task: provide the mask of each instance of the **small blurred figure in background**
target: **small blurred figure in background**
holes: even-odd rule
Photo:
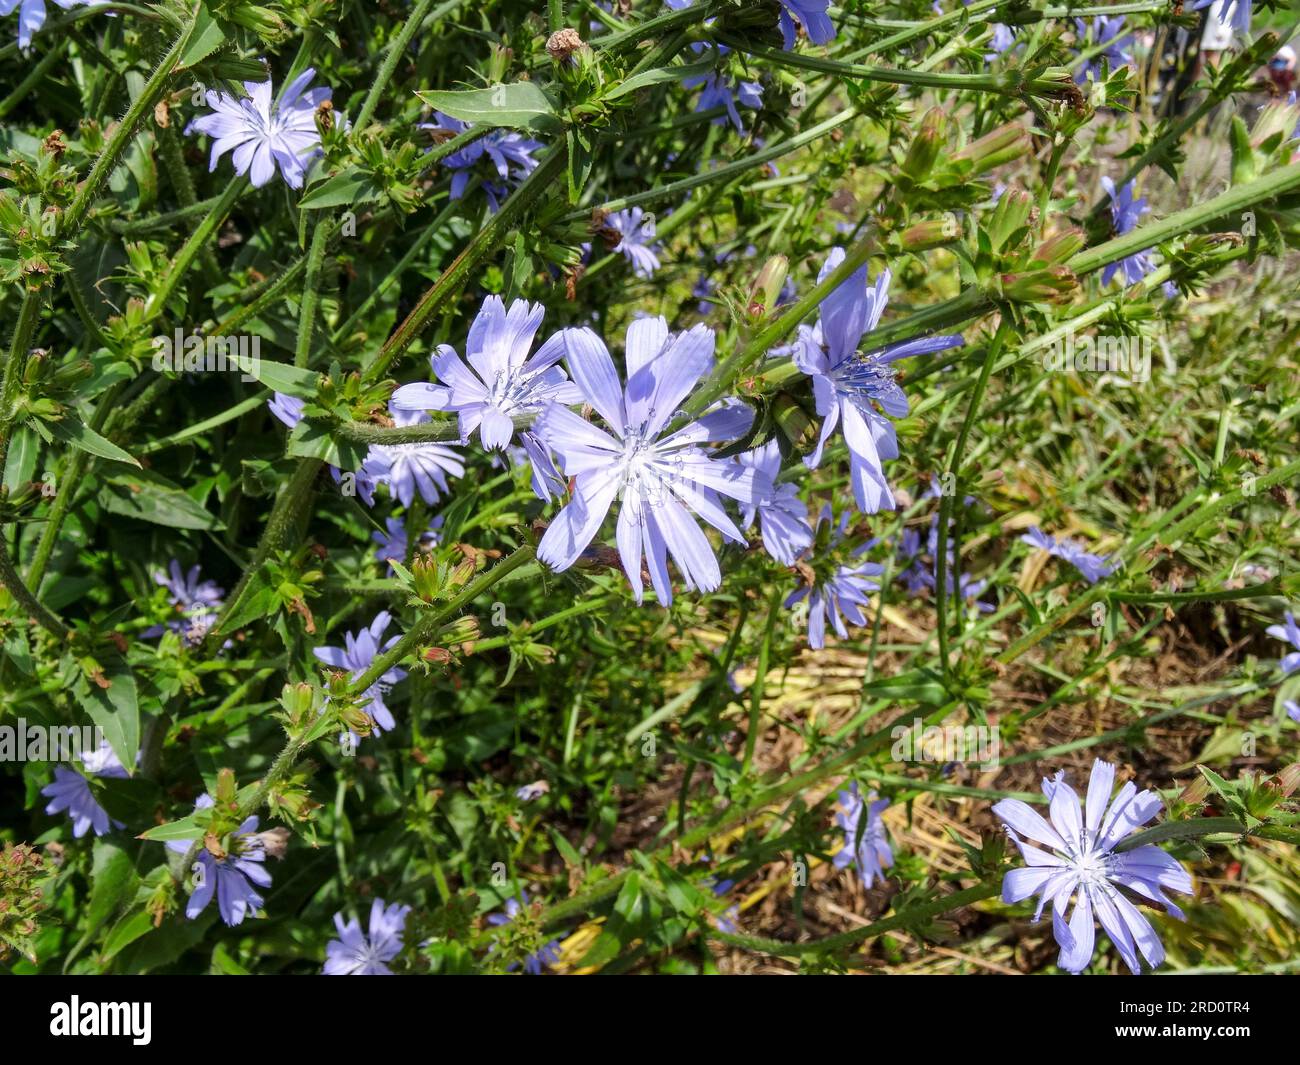
[[[1268,76],[1279,96],[1285,96],[1294,90],[1295,86],[1297,56],[1295,50],[1289,45],[1283,45],[1269,62],[1267,68]]]

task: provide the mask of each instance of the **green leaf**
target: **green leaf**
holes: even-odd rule
[[[121,763],[130,773],[134,773],[140,737],[138,698],[135,678],[127,667],[104,670],[110,687],[102,688],[81,676],[76,688],[79,698],[94,724],[99,727]]]
[[[319,459],[343,471],[354,471],[358,469],[365,457],[366,449],[351,441],[332,436],[327,425],[304,418],[290,432],[285,453],[290,456]]]
[[[634,92],[660,84],[679,81],[686,78],[703,75],[712,72],[718,63],[716,53],[708,53],[706,57],[693,63],[644,71],[624,81],[602,97],[604,100],[611,101]]]
[[[98,457],[121,462],[140,468],[140,463],[125,451],[105,438],[82,422],[79,416],[69,410],[60,420],[40,423],[56,438],[62,441]]]
[[[177,64],[177,68],[187,68],[197,64],[217,50],[225,42],[225,35],[223,30],[204,5],[200,4],[196,13],[195,21],[188,40]]]
[[[317,372],[291,365],[245,355],[234,355],[227,358],[236,363],[243,372],[275,391],[303,398],[313,398],[316,394]]]
[[[489,88],[459,91],[432,91],[416,92],[417,97],[433,108],[462,121],[486,128],[505,127],[541,132],[555,133],[562,127],[554,102],[535,82],[522,81],[509,84],[499,84]]]
[[[357,205],[378,200],[381,190],[372,178],[358,167],[349,166],[312,187],[299,202],[299,207],[305,209],[321,209],[349,205]]]
[[[11,492],[15,491],[19,486],[33,479],[40,447],[40,439],[28,426],[21,426],[13,434],[3,473],[3,485]]]
[[[109,477],[98,495],[99,503],[111,513],[172,528],[215,531],[224,528],[224,524],[176,485],[165,478],[148,470],[141,470],[134,473],[122,473]]]
[[[105,960],[111,959],[132,942],[151,931],[153,927],[152,917],[145,910],[140,910],[124,916],[114,925],[107,938],[103,950]]]

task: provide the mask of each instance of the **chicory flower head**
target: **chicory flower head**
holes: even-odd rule
[[[295,189],[302,187],[307,167],[320,149],[320,136],[316,123],[317,108],[333,94],[329,87],[306,88],[316,74],[314,68],[308,68],[290,83],[279,100],[275,100],[272,80],[243,83],[248,97],[240,98],[210,90],[205,95],[213,111],[192,121],[186,131],[206,134],[212,138],[210,171],[214,171],[221,156],[233,148],[232,161],[236,174],[248,174],[254,188],[266,185],[278,169],[286,184]]]
[[[848,789],[838,792],[840,811],[836,815],[836,823],[844,832],[844,846],[834,855],[833,864],[838,870],[855,864],[865,888],[870,889],[877,878],[883,883],[885,879],[884,869],[892,867],[894,860],[881,815],[890,804],[889,799],[877,799],[872,791],[865,802],[860,795],[858,785],[855,780]]]
[[[1094,17],[1088,25],[1080,18],[1074,18],[1077,35],[1083,52],[1103,45],[1102,51],[1085,61],[1075,79],[1080,83],[1099,80],[1103,77],[1101,62],[1104,58],[1110,71],[1114,71],[1133,62],[1133,56],[1125,49],[1132,39],[1130,35],[1121,35],[1125,27],[1125,15],[1103,16]]]
[[[1023,801],[1005,798],[992,808],[1021,852],[1027,866],[1006,873],[1002,887],[1002,901],[1013,904],[1036,894],[1039,900],[1035,921],[1050,902],[1055,939],[1060,947],[1059,966],[1069,972],[1082,972],[1092,960],[1095,939],[1094,914],[1134,974],[1140,973],[1139,951],[1153,969],[1163,961],[1164,949],[1152,926],[1121,888],[1162,907],[1180,920],[1184,915],[1164,894],[1165,889],[1187,893],[1192,891],[1191,875],[1174,859],[1152,843],[1119,853],[1114,849],[1130,833],[1149,822],[1164,806],[1154,791],[1140,791],[1129,781],[1111,799],[1116,767],[1097,758],[1093,765],[1082,812],[1078,795],[1065,781],[1063,771],[1041,783],[1049,804],[1050,823]],[[1073,915],[1066,921],[1071,898],[1074,902]],[[1048,849],[1028,845],[1030,841]]]
[[[894,507],[894,499],[883,470],[883,460],[898,457],[896,434],[888,416],[905,417],[909,409],[907,398],[895,380],[894,362],[902,358],[941,351],[965,343],[960,335],[917,338],[863,354],[859,346],[877,326],[887,303],[890,274],[886,269],[869,289],[865,264],[822,301],[820,319],[815,326],[800,325],[794,352],[795,366],[812,379],[817,412],[824,420],[815,450],[804,460],[809,469],[819,466],[826,441],[839,424],[849,449],[851,480],[858,509],[867,514]],[[819,275],[819,284],[844,261],[845,251],[838,247],[830,253]]]
[[[1072,564],[1089,584],[1094,584],[1099,580],[1113,573],[1118,567],[1111,556],[1102,556],[1087,552],[1082,542],[1072,538],[1054,538],[1035,525],[1020,537],[1021,541]]]
[[[387,484],[391,494],[407,507],[411,505],[417,492],[426,504],[435,504],[449,490],[448,475],[459,478],[464,475],[465,468],[458,452],[452,447],[436,443],[405,443],[389,445],[371,445],[357,478],[358,491],[363,477],[375,484]]]
[[[493,213],[499,210],[500,203],[511,187],[518,184],[536,168],[538,163],[532,154],[544,148],[543,144],[512,130],[496,128],[484,132],[483,136],[443,158],[439,164],[453,172],[449,198],[456,201],[464,196],[476,165],[486,156],[496,171],[500,184],[484,180],[483,185]],[[441,112],[434,112],[434,122],[420,124],[420,129],[439,131],[454,136],[466,132],[472,126]]]
[[[1290,674],[1300,668],[1300,629],[1292,612],[1286,611],[1284,617],[1284,624],[1269,626],[1266,630],[1267,634],[1277,639],[1287,641],[1294,650],[1284,655],[1280,663],[1283,674]]]
[[[737,109],[737,105],[756,110],[762,107],[762,86],[757,82],[736,79],[733,83],[717,73],[683,79],[682,86],[688,90],[704,86],[695,108],[696,113],[724,107],[727,114],[714,117],[712,124],[721,125],[730,120],[738,133],[744,133],[744,126]]]
[[[373,900],[368,925],[368,935],[362,932],[359,920],[354,918],[344,923],[341,912],[333,915],[339,937],[327,943],[323,975],[393,975],[387,964],[401,952],[406,918],[412,908],[408,905],[386,905],[383,899],[378,897]]]
[[[467,366],[451,345],[440,345],[430,359],[433,375],[441,384],[423,382],[399,386],[389,402],[394,411],[453,411],[458,415],[462,441],[478,430],[482,445],[489,450],[505,450],[516,434],[515,418],[535,416],[549,402],[568,404],[580,403],[583,395],[556,364],[565,351],[558,335],[545,342],[530,358],[529,352],[544,315],[543,305],[515,299],[507,309],[499,296],[488,296],[471,326],[466,343]],[[557,477],[553,461],[530,430],[519,429],[519,439],[534,467],[533,486],[539,496],[547,500]]]
[[[253,887],[267,888],[271,886],[271,875],[264,865],[267,854],[264,836],[258,833],[259,818],[255,815],[247,818],[232,835],[225,857],[217,859],[206,846],[200,849],[196,861],[197,868],[192,869],[193,889],[185,910],[187,919],[196,919],[216,894],[220,916],[225,924],[232,927],[241,924],[250,911],[262,908],[264,900]],[[172,840],[164,845],[173,852],[185,854],[189,851],[192,840]],[[195,810],[210,808],[215,802],[206,792],[195,802]]]
[[[550,967],[556,964],[560,956],[560,941],[552,939],[524,961],[524,972],[530,975],[540,975],[544,966]],[[507,899],[504,906],[505,912],[487,915],[486,921],[490,926],[499,927],[509,923],[515,919],[522,909],[528,906],[528,895],[521,891],[519,899]],[[519,966],[515,963],[508,966],[508,971],[512,971]]]
[[[181,635],[190,646],[200,644],[216,620],[224,599],[224,591],[213,580],[200,580],[200,567],[196,564],[183,574],[177,560],[171,559],[167,572],[160,570],[154,573],[154,580],[168,590],[170,602],[183,617],[167,621],[165,627]],[[141,634],[147,639],[163,634],[164,626],[152,626]]]
[[[846,621],[856,626],[866,625],[866,618],[861,608],[869,602],[870,593],[879,589],[876,579],[883,571],[883,565],[869,562],[837,564],[827,572],[817,572],[813,583],[802,585],[788,596],[784,605],[788,608],[808,599],[807,625],[809,646],[814,650],[824,648],[827,615],[840,638],[848,638]],[[849,514],[842,514],[837,528],[833,529],[827,545],[832,548],[842,540],[847,529]],[[856,557],[874,545],[875,541],[867,541],[854,548],[851,554]],[[818,527],[831,522],[830,507],[823,508]]]
[[[770,478],[754,469],[711,457],[699,446],[711,440],[733,438],[745,430],[753,415],[742,405],[726,405],[665,436],[665,428],[698,380],[713,367],[714,332],[702,325],[672,336],[663,317],[646,317],[631,322],[626,333],[627,384],[621,385],[611,356],[601,339],[587,327],[562,330],[570,376],[610,429],[609,433],[555,402],[547,405],[535,424],[539,436],[559,457],[565,475],[576,479],[572,499],[553,520],[538,545],[537,557],[559,572],[572,565],[592,541],[616,497],[621,497],[616,536],[619,553],[637,602],[643,601],[642,553],[657,597],[666,606],[673,600],[666,558],[671,555],[688,588],[713,591],[721,584],[721,571],[712,547],[691,514],[703,519],[731,541],[744,544],[744,537],[720,504],[719,493],[753,507],[772,493]]]
[[[46,9],[44,0],[18,0],[0,0],[0,16],[8,16],[18,7],[17,45],[21,51],[26,52],[30,46],[33,36],[44,25],[46,18]],[[65,10],[90,2],[89,0],[54,0],[59,7]]]
[[[810,42],[817,45],[825,45],[835,38],[837,30],[828,14],[829,0],[780,0],[779,26],[783,36],[783,50],[793,50],[796,39],[796,24],[803,29]]]
[[[389,516],[386,520],[386,532],[377,530],[371,533],[371,538],[378,546],[374,555],[379,560],[389,562],[389,571],[393,569],[390,563],[394,560],[404,564],[409,552],[409,543],[404,519]],[[438,514],[429,523],[427,529],[419,538],[419,544],[437,544],[440,540],[440,530],[444,522],[444,517]]]
[[[778,441],[774,438],[765,444],[738,457],[740,464],[752,467],[773,483],[772,492],[754,504],[743,507],[742,521],[747,531],[758,517],[762,542],[769,556],[787,566],[793,566],[797,558],[812,544],[813,532],[807,518],[807,506],[799,497],[796,485],[789,483],[776,484],[776,479],[780,473],[781,455]]]
[[[621,234],[621,239],[615,250],[624,256],[631,265],[635,276],[644,279],[650,278],[659,268],[660,262],[656,253],[655,234],[652,216],[646,216],[641,207],[635,206],[627,209],[610,213],[604,220],[604,226]]]
[[[55,780],[41,789],[41,793],[52,800],[45,808],[46,814],[53,814],[66,810],[73,823],[73,836],[80,839],[92,827],[96,836],[106,835],[112,828],[124,828],[124,823],[111,818],[94,796],[85,774],[59,765],[54,768]],[[127,778],[129,774],[108,743],[102,739],[95,751],[83,753],[80,759],[86,774],[108,778]]]
[[[305,401],[301,398],[275,391],[271,400],[266,401],[268,408],[275,418],[291,430],[295,428],[301,419]]]
[[[1137,227],[1141,215],[1150,210],[1145,197],[1134,199],[1135,182],[1131,181],[1118,190],[1110,178],[1102,176],[1101,183],[1111,202],[1112,229],[1115,236],[1126,234]],[[1134,284],[1155,268],[1150,258],[1150,248],[1124,258],[1117,263],[1110,263],[1103,269],[1102,286],[1108,285],[1118,270],[1123,269],[1126,284]]]
[[[388,611],[380,611],[369,626],[358,633],[346,632],[344,647],[326,646],[312,649],[316,658],[332,668],[347,671],[351,680],[357,679],[369,669],[376,657],[396,644],[401,637],[394,636],[384,643],[382,638],[392,619]],[[362,707],[373,723],[373,729],[376,735],[395,728],[395,720],[384,702],[384,697],[392,686],[407,676],[407,672],[393,665],[382,674],[363,694],[362,698],[370,700]]]

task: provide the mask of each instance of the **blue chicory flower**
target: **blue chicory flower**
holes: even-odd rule
[[[793,566],[797,558],[812,544],[813,531],[807,519],[807,505],[799,498],[797,487],[790,483],[777,484],[776,479],[780,473],[781,455],[778,441],[774,438],[765,444],[737,457],[740,463],[754,468],[774,484],[772,492],[754,504],[742,508],[742,524],[747,531],[758,517],[763,546],[769,555],[786,566]]]
[[[272,81],[243,83],[248,97],[240,98],[210,90],[205,94],[212,113],[193,119],[186,131],[202,133],[212,138],[210,171],[214,171],[221,156],[233,148],[232,161],[236,174],[248,174],[253,187],[265,186],[278,170],[288,186],[295,189],[302,187],[307,167],[320,149],[320,136],[316,123],[317,108],[333,95],[329,87],[307,88],[316,71],[309,67],[285,89],[281,99],[275,101]]]
[[[1125,783],[1111,801],[1116,767],[1097,758],[1093,764],[1084,807],[1062,773],[1042,781],[1042,791],[1049,801],[1050,823],[1020,799],[1004,799],[992,807],[1028,864],[1005,874],[1001,899],[1010,904],[1038,895],[1037,922],[1047,904],[1052,904],[1054,937],[1061,949],[1057,964],[1068,972],[1081,973],[1091,961],[1095,941],[1094,914],[1132,972],[1140,973],[1139,951],[1152,969],[1164,961],[1164,948],[1149,921],[1120,889],[1126,889],[1183,920],[1183,913],[1163,894],[1166,889],[1190,894],[1193,889],[1190,874],[1174,859],[1152,843],[1118,853],[1114,848],[1128,835],[1154,818],[1164,805],[1154,791],[1139,791],[1132,782]],[[1073,897],[1075,909],[1067,922],[1067,911]],[[1026,840],[1043,845],[1047,851],[1030,845]]]
[[[744,133],[744,126],[737,109],[737,102],[744,107],[756,110],[762,107],[762,86],[758,82],[739,80],[730,82],[718,73],[685,78],[681,84],[688,90],[704,86],[694,111],[701,112],[720,107],[726,108],[726,115],[719,115],[713,119],[713,125],[721,125],[730,120],[737,132]]]
[[[380,611],[368,627],[355,634],[351,632],[345,633],[345,647],[327,646],[312,649],[316,658],[332,668],[347,671],[351,680],[359,678],[382,652],[387,651],[399,641],[400,636],[394,636],[382,643],[384,634],[392,620],[388,611]],[[383,673],[362,695],[370,701],[362,707],[373,722],[373,731],[378,735],[395,727],[395,720],[383,699],[392,686],[407,676],[406,671],[394,666]]]
[[[464,196],[476,165],[486,156],[494,168],[500,183],[484,180],[483,185],[492,213],[496,212],[510,187],[517,185],[537,167],[538,162],[532,155],[543,148],[543,144],[512,130],[497,128],[485,131],[483,136],[443,158],[439,164],[453,172],[449,198],[456,201]],[[441,112],[434,112],[434,122],[421,124],[419,128],[437,131],[454,136],[470,130],[470,125]]]
[[[301,419],[305,401],[301,398],[275,391],[271,400],[267,401],[268,410],[282,423],[291,430],[295,428]]]
[[[18,0],[0,0],[0,16],[7,16],[17,8],[19,12],[17,31],[17,43],[20,50],[25,52],[29,49],[33,36],[44,25],[46,18],[46,9],[44,0]],[[53,0],[59,7],[65,10],[90,2],[90,0]]]
[[[829,0],[780,0],[779,26],[783,36],[783,50],[793,50],[796,39],[796,23],[814,45],[825,45],[835,38],[837,30],[828,14]]]
[[[527,958],[524,963],[524,971],[530,975],[540,975],[543,967],[552,967],[560,958],[560,942],[553,939]],[[528,895],[521,891],[519,899],[509,898],[504,904],[505,913],[496,913],[488,915],[486,919],[488,924],[497,927],[507,924],[514,920],[522,908],[528,905]],[[512,971],[517,968],[518,964],[511,964],[507,971]]]
[[[659,269],[660,262],[656,252],[658,246],[654,244],[655,230],[651,215],[647,217],[638,205],[631,208],[611,213],[604,218],[604,226],[620,234],[620,242],[614,249],[624,256],[632,267],[634,275],[647,280]]]
[[[844,832],[844,845],[833,858],[834,868],[841,869],[855,864],[865,889],[870,889],[877,878],[884,884],[886,868],[892,867],[894,860],[881,815],[890,804],[889,799],[877,799],[874,791],[869,794],[865,802],[860,795],[858,785],[854,780],[847,789],[837,793],[841,809],[836,815],[836,823]]]
[[[264,865],[267,854],[265,835],[257,833],[259,818],[255,815],[247,818],[234,833],[225,857],[218,860],[206,847],[199,850],[196,862],[197,868],[192,870],[194,886],[185,911],[187,919],[196,919],[216,894],[219,913],[225,924],[232,927],[241,924],[249,912],[262,908],[264,900],[253,887],[267,888],[271,886],[271,875]],[[189,851],[192,840],[172,840],[164,845],[175,853],[185,854]],[[206,792],[195,802],[195,810],[210,808],[215,802]]]
[[[412,908],[408,905],[386,905],[383,899],[378,897],[373,900],[368,925],[368,935],[362,932],[359,920],[354,918],[344,923],[341,912],[333,915],[339,937],[327,943],[323,975],[393,975],[387,963],[393,960],[402,950],[406,918]]]
[[[547,341],[530,357],[529,352],[544,315],[543,305],[515,299],[507,309],[499,296],[488,296],[470,328],[466,344],[467,366],[451,345],[440,345],[429,361],[438,384],[422,382],[400,386],[393,394],[389,407],[395,411],[456,411],[463,442],[477,429],[484,448],[504,451],[516,434],[515,418],[535,416],[549,402],[568,404],[581,403],[582,395],[556,364],[565,350],[558,336]],[[533,490],[546,501],[559,478],[553,461],[532,430],[519,429],[519,438],[533,467]]]
[[[896,434],[888,416],[903,417],[909,412],[908,400],[895,380],[894,362],[905,357],[938,352],[965,343],[960,335],[917,338],[863,354],[858,346],[877,326],[888,300],[890,272],[886,269],[869,289],[865,263],[821,303],[821,317],[815,326],[800,325],[793,358],[798,369],[812,378],[817,413],[824,419],[815,451],[804,460],[809,469],[819,466],[826,441],[839,424],[850,452],[850,472],[856,504],[864,514],[894,508],[894,499],[883,470],[883,460],[898,457]],[[819,275],[819,284],[845,260],[843,248],[832,250]]]
[[[411,505],[417,492],[426,504],[435,504],[449,491],[448,476],[459,477],[464,476],[465,468],[459,454],[453,447],[436,443],[406,443],[387,445],[371,445],[357,478],[357,486],[360,491],[363,478],[374,484],[387,484],[391,494],[407,507]]]
[[[1080,83],[1099,80],[1103,77],[1102,64],[1103,58],[1111,72],[1133,62],[1133,56],[1125,49],[1132,39],[1129,35],[1121,35],[1125,26],[1125,15],[1112,16],[1099,16],[1092,19],[1089,25],[1079,18],[1074,19],[1077,34],[1082,50],[1105,45],[1100,53],[1085,61],[1075,79]]]
[[[379,545],[375,551],[375,558],[389,563],[388,570],[392,571],[391,561],[395,560],[404,565],[410,548],[404,519],[389,516],[385,521],[386,531],[374,530],[371,535],[372,540]],[[431,519],[426,530],[419,538],[419,544],[436,544],[440,542],[440,530],[444,522],[444,517],[439,515]]]
[[[124,823],[111,818],[95,798],[85,774],[60,765],[54,768],[55,780],[41,789],[41,794],[53,800],[45,807],[46,814],[55,814],[65,810],[73,822],[73,836],[80,839],[92,827],[96,836],[106,835],[112,828],[125,828]],[[108,743],[102,739],[95,751],[82,753],[80,760],[86,774],[108,778],[127,778],[129,774]]]
[[[164,626],[152,626],[142,632],[143,638],[152,638],[160,635],[167,629],[180,634],[191,647],[202,643],[217,618],[224,601],[224,591],[213,580],[200,580],[200,567],[196,564],[183,574],[179,562],[172,558],[167,571],[157,570],[153,575],[155,581],[169,591],[169,601],[182,617],[167,621]]]
[[[626,333],[627,384],[621,387],[611,355],[599,337],[587,327],[562,330],[570,376],[612,431],[612,435],[555,402],[546,406],[535,424],[539,437],[559,456],[565,475],[575,479],[573,498],[552,521],[538,545],[538,558],[559,572],[572,565],[592,541],[617,495],[621,497],[616,536],[619,553],[637,602],[643,601],[642,557],[644,553],[654,591],[664,606],[673,600],[666,558],[671,555],[688,588],[713,591],[721,584],[721,570],[710,543],[691,515],[697,515],[731,541],[744,544],[744,537],[720,504],[719,492],[753,507],[772,493],[771,480],[754,469],[711,457],[699,445],[744,433],[753,415],[743,404],[726,405],[666,436],[663,432],[684,398],[713,364],[714,333],[702,324],[672,336],[663,317],[646,317],[631,322]]]
[[[1109,177],[1102,177],[1101,183],[1111,202],[1112,228],[1114,235],[1123,235],[1136,228],[1142,214],[1150,211],[1145,198],[1134,199],[1134,182],[1130,181],[1118,190]],[[1117,263],[1110,263],[1103,269],[1102,286],[1108,285],[1118,270],[1123,269],[1126,284],[1134,284],[1155,268],[1150,258],[1150,248],[1124,258]]]
[[[1073,565],[1089,584],[1094,584],[1099,580],[1114,573],[1118,567],[1111,556],[1101,556],[1087,552],[1082,542],[1071,538],[1056,538],[1044,532],[1039,527],[1035,526],[1020,537],[1021,541],[1046,552]]]
[[[1284,617],[1284,624],[1270,626],[1265,630],[1269,636],[1288,642],[1294,650],[1286,654],[1281,660],[1280,665],[1283,673],[1288,675],[1300,668],[1300,629],[1292,612],[1286,611]]]
[[[807,626],[809,646],[813,649],[824,648],[827,614],[836,633],[843,639],[848,637],[846,621],[856,626],[866,625],[866,618],[861,608],[869,602],[870,593],[879,589],[876,579],[883,571],[883,565],[869,562],[850,562],[836,566],[829,577],[811,585],[804,584],[789,595],[784,604],[788,609],[807,598],[808,604]],[[828,545],[832,547],[841,541],[847,528],[849,514],[842,514],[837,528],[833,532]],[[851,553],[855,558],[874,545],[875,541],[867,541],[854,548]],[[831,521],[830,507],[823,507],[818,526]]]

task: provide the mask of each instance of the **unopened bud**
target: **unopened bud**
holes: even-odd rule
[[[768,259],[757,276],[750,289],[748,301],[748,312],[752,318],[760,318],[776,305],[788,276],[789,262],[785,255],[777,255]]]
[[[900,169],[915,181],[921,181],[929,174],[943,144],[946,125],[946,117],[940,108],[931,108],[925,115]]]
[[[1082,249],[1086,241],[1083,232],[1077,229],[1070,229],[1053,236],[1039,245],[1032,254],[1032,262],[1047,265],[1055,265],[1064,263]]]
[[[772,415],[782,433],[800,454],[810,453],[816,445],[817,428],[810,416],[789,394],[781,393],[776,397],[772,407]]]
[[[1016,302],[1058,302],[1068,298],[1077,290],[1078,282],[1073,272],[1064,266],[1054,266],[1047,269],[1015,274],[1001,275],[1000,286],[1003,297]]]
[[[969,162],[971,174],[979,174],[1016,159],[1027,153],[1031,145],[1028,130],[1016,123],[1008,123],[967,145],[953,156],[954,160]]]

